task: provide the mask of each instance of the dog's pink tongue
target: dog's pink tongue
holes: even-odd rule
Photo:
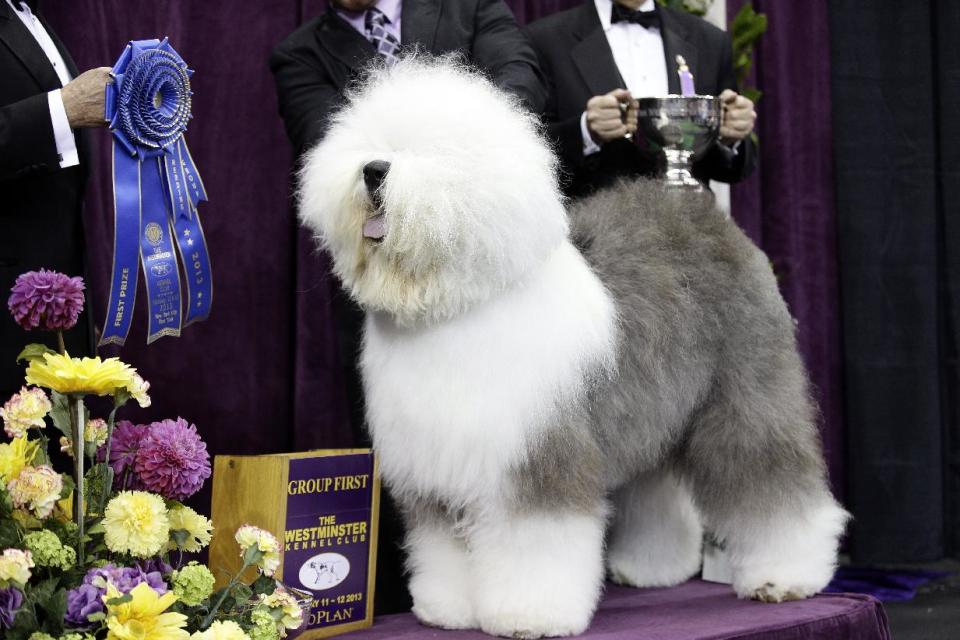
[[[372,239],[381,239],[386,235],[385,222],[385,214],[381,213],[366,220],[363,226],[363,233],[364,237]]]

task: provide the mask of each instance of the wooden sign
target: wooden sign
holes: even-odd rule
[[[226,568],[230,575],[218,575],[218,586],[222,586],[241,567],[240,551],[233,537],[237,527],[250,523],[273,533],[283,545],[282,561],[276,577],[290,587],[313,594],[313,604],[303,628],[291,634],[305,640],[326,637],[372,625],[380,487],[376,461],[370,449],[350,449],[256,456],[217,456],[214,461],[212,518],[216,528],[210,548],[210,566],[216,569]],[[256,577],[255,569],[251,568],[248,581]]]

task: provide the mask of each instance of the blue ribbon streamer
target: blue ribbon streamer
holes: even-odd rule
[[[130,41],[111,71],[114,82],[106,87],[106,114],[114,138],[113,163],[115,214],[114,261],[108,312],[100,344],[123,344],[131,326],[140,265],[145,275],[149,311],[148,344],[165,335],[179,336],[182,327],[209,317],[212,301],[212,274],[208,250],[197,210],[198,203],[208,198],[183,136],[191,115],[190,69],[166,39]],[[182,259],[186,301],[182,301],[180,265]]]

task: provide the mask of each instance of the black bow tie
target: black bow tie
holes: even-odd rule
[[[660,16],[655,4],[653,10],[647,11],[634,11],[614,1],[612,8],[611,21],[612,25],[621,22],[628,22],[637,24],[645,28],[660,28],[661,25]]]

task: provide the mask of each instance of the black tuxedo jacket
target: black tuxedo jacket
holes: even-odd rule
[[[47,93],[62,86],[58,76],[39,44],[4,0],[0,4],[0,301],[4,302],[0,315],[0,394],[12,393],[22,385],[22,366],[14,365],[14,359],[26,342],[52,341],[52,337],[26,333],[15,324],[6,309],[5,302],[17,275],[25,271],[46,268],[73,276],[84,275],[83,231],[81,214],[86,172],[86,140],[84,135],[76,135],[81,164],[61,170],[49,111]],[[89,324],[84,313],[77,327],[66,334],[68,351],[73,355],[88,355],[90,348]],[[67,51],[43,17],[37,14],[75,78],[78,71]],[[8,396],[0,395],[0,403]]]
[[[548,101],[544,116],[562,162],[565,190],[570,196],[581,196],[615,181],[618,177],[653,173],[657,168],[628,140],[617,140],[603,145],[600,152],[584,157],[580,120],[588,99],[624,86],[598,15],[594,0],[588,0],[582,5],[544,18],[529,25],[527,29],[537,53],[548,88]],[[731,43],[727,34],[700,18],[659,6],[670,94],[680,94],[676,55],[683,55],[694,76],[698,93],[716,95],[728,88],[737,90],[732,63]],[[701,182],[710,179],[735,183],[745,177],[754,169],[756,154],[753,142],[746,138],[741,144],[737,154],[718,144],[694,166],[694,174]]]
[[[536,56],[528,40],[519,29],[511,12],[502,0],[404,0],[401,15],[401,45],[408,50],[416,47],[436,55],[458,51],[464,52],[471,63],[488,73],[500,87],[520,97],[533,112],[540,112],[546,103],[546,91],[538,68]],[[324,14],[304,24],[275,48],[269,60],[276,82],[280,111],[289,137],[298,155],[318,141],[325,131],[329,115],[341,102],[344,90],[364,65],[377,55],[370,42],[330,9]]]

